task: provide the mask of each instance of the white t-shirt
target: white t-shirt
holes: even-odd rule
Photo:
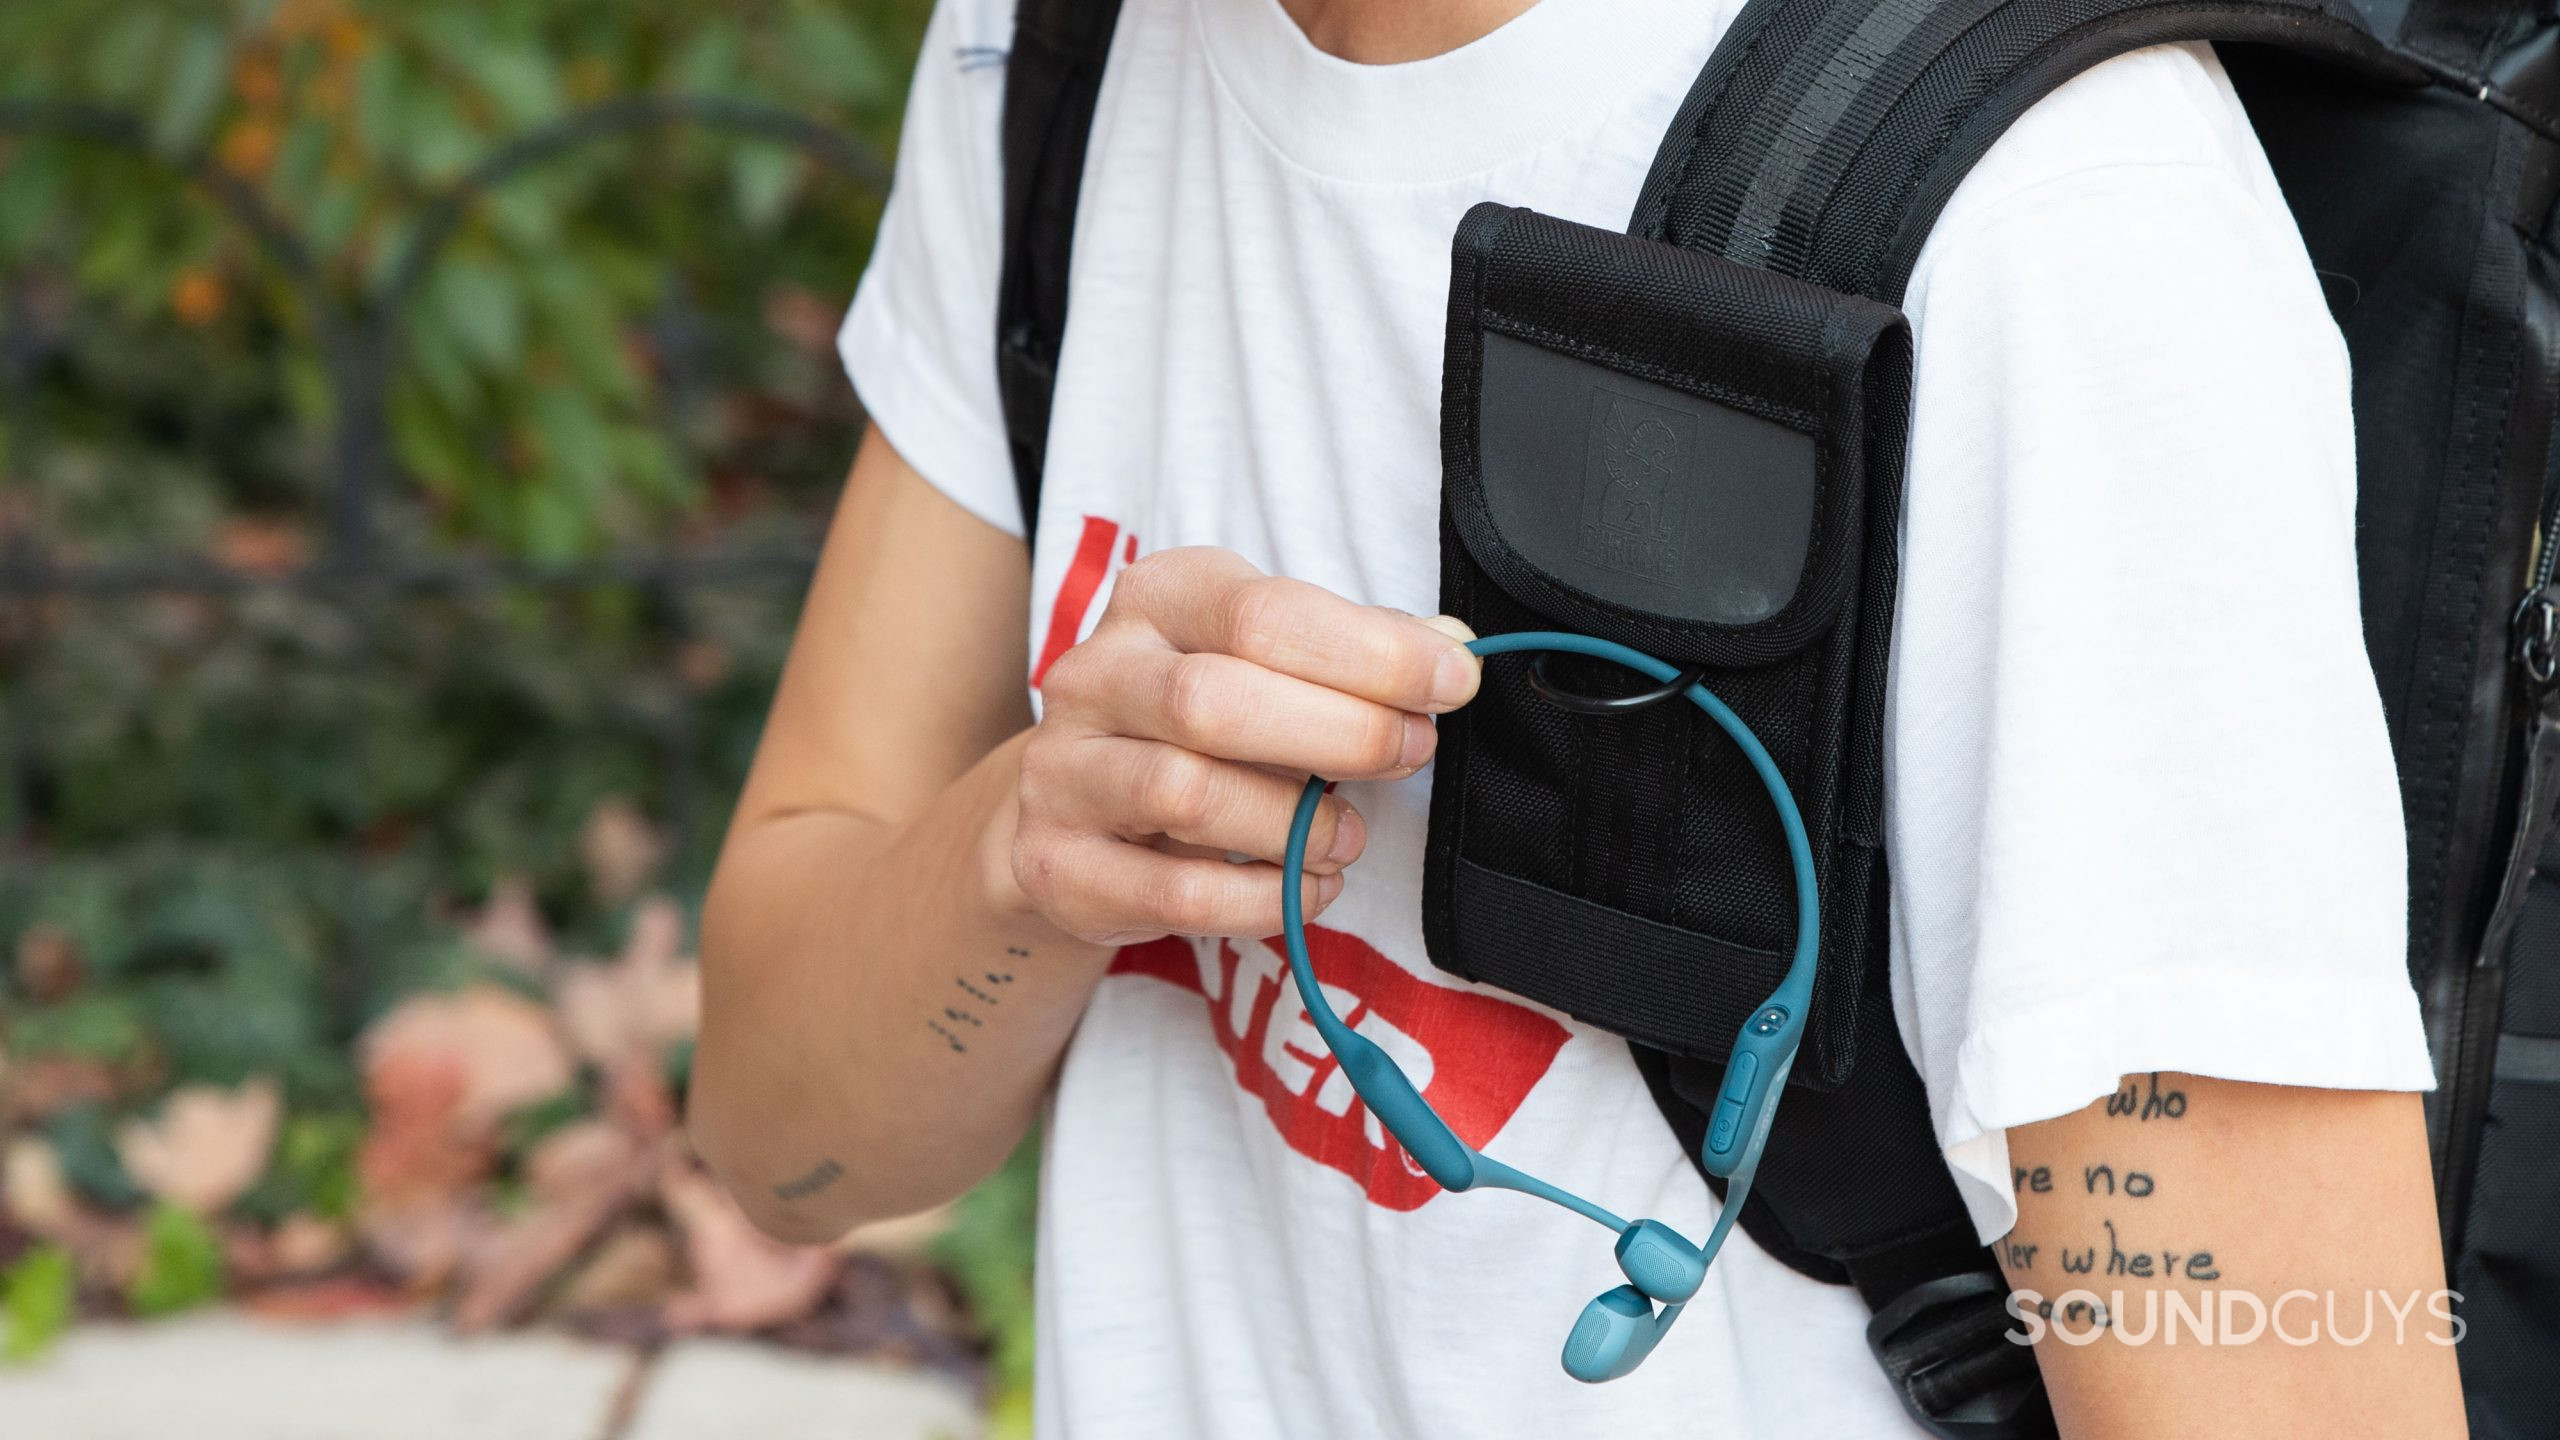
[[[2211,52],[2172,47],[2107,63],[2036,106],[1993,150],[1949,205],[1907,292],[1919,357],[1888,740],[1896,1010],[1954,1175],[1986,1239],[2013,1221],[2004,1128],[2076,1110],[2129,1072],[2163,1069],[2300,1085],[2425,1089],[2431,1078],[2403,958],[2404,850],[2383,717],[2358,630],[2347,360],[2277,187]],[[1360,66],[1317,51],[1273,0],[1126,0],[1092,132],[1028,616],[1034,674],[1099,615],[1116,570],[1143,550],[1212,544],[1364,602],[1436,610],[1439,377],[1450,240],[1461,213],[1485,198],[1620,229],[1666,125],[1739,0],[1547,0],[1473,45],[1410,65]],[[1368,1119],[1304,1018],[1273,941],[1169,940],[1126,950],[1077,1030],[1053,1100],[1040,1220],[1038,1422],[1045,1437],[1911,1436],[1866,1351],[1856,1294],[1799,1277],[1736,1234],[1681,1324],[1633,1378],[1593,1388],[1566,1379],[1556,1356],[1581,1305],[1618,1281],[1605,1230],[1525,1196],[1439,1193]],[[1390,1048],[1460,1134],[1513,1165],[1700,1238],[1715,1209],[1617,1039],[1430,967],[1418,928],[1428,778],[1352,788],[1373,837],[1312,945],[1344,1015]],[[874,419],[921,474],[991,524],[1020,533],[992,365],[1006,0],[943,0],[919,62],[893,194],[842,348]]]

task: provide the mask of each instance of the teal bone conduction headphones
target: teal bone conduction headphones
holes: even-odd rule
[[[1584,1383],[1619,1379],[1641,1364],[1700,1286],[1747,1197],[1801,1039],[1816,973],[1819,929],[1817,882],[1809,844],[1794,798],[1760,740],[1720,699],[1672,665],[1612,641],[1562,632],[1524,632],[1474,639],[1467,647],[1476,655],[1568,653],[1608,660],[1673,687],[1717,723],[1742,751],[1775,805],[1792,861],[1797,899],[1797,934],[1791,964],[1781,983],[1745,1023],[1733,1046],[1702,1148],[1703,1167],[1729,1182],[1722,1208],[1703,1247],[1654,1219],[1627,1220],[1588,1200],[1495,1160],[1459,1140],[1383,1050],[1341,1022],[1314,977],[1306,941],[1299,884],[1283,886],[1286,955],[1305,1011],[1362,1100],[1419,1166],[1446,1190],[1507,1189],[1545,1199],[1617,1232],[1616,1258],[1629,1283],[1604,1292],[1586,1306],[1565,1341],[1561,1363],[1568,1374]],[[1326,782],[1311,777],[1302,794],[1288,838],[1283,872],[1301,877],[1308,839]]]

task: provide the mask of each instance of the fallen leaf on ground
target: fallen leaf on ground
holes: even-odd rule
[[[542,1284],[569,1266],[646,1187],[655,1168],[654,1157],[627,1135],[603,1123],[589,1121],[567,1127],[546,1138],[526,1160],[526,1176],[534,1203],[471,1259],[454,1315],[456,1327],[468,1334],[521,1316]]]
[[[359,1043],[368,1076],[380,1067],[420,1056],[448,1057],[458,1065],[464,1084],[455,1119],[467,1129],[494,1131],[509,1112],[562,1093],[573,1081],[572,1062],[542,1005],[503,986],[482,983],[453,992],[412,995],[370,1026]]]
[[[371,1125],[357,1153],[357,1171],[366,1205],[402,1205],[420,1201],[442,1201],[476,1184],[494,1166],[495,1144],[489,1127],[465,1122],[461,1113],[469,1082],[461,1056],[423,1049],[383,1051],[367,1067],[364,1081]]]
[[[351,1239],[344,1224],[305,1212],[296,1212],[279,1223],[269,1237],[271,1255],[276,1272],[288,1275],[312,1275],[335,1268],[351,1254]]]
[[[476,1187],[494,1168],[496,1150],[493,1127],[466,1124],[461,1117],[468,1081],[462,1057],[450,1052],[420,1047],[380,1051],[366,1066],[365,1083],[371,1127],[356,1157],[361,1196],[356,1225],[362,1243],[384,1266],[422,1292],[440,1288],[491,1225],[478,1206]]]
[[[676,1263],[674,1244],[664,1231],[653,1225],[629,1225],[611,1234],[572,1274],[560,1292],[555,1309],[560,1314],[582,1314],[622,1307],[661,1304],[673,1286]]]
[[[198,1083],[173,1091],[156,1120],[132,1119],[118,1127],[116,1149],[125,1170],[146,1192],[201,1216],[219,1212],[255,1184],[271,1158],[281,1113],[281,1095],[273,1079],[255,1076],[232,1090]]]
[[[794,1320],[809,1313],[827,1294],[841,1260],[828,1248],[786,1245],[759,1232],[719,1185],[689,1161],[672,1158],[661,1177],[662,1201],[682,1232],[693,1287],[668,1299],[665,1313],[669,1327],[678,1332],[706,1330],[749,1331]]]
[[[457,1200],[444,1202],[420,1201],[388,1205],[367,1205],[358,1218],[358,1235],[367,1252],[418,1296],[440,1292],[469,1255],[488,1242],[496,1222],[479,1206]]]
[[[38,1236],[59,1239],[76,1224],[81,1212],[51,1142],[30,1136],[12,1140],[0,1158],[0,1206],[15,1225]]]
[[[655,896],[637,908],[623,952],[610,964],[568,963],[555,967],[553,987],[562,1022],[582,1056],[601,1066],[642,1059],[653,1066],[668,1045],[694,1036],[700,1020],[699,966],[679,956],[684,936],[684,913],[674,901]]]

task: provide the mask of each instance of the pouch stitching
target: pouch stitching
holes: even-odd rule
[[[1820,440],[1820,417],[1813,411],[1755,394],[1695,374],[1637,358],[1609,346],[1578,339],[1530,321],[1479,306],[1477,310],[1479,329],[1494,331],[1627,374],[1721,403]],[[1826,374],[1824,404],[1830,406],[1832,378]]]

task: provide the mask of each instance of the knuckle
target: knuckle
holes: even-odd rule
[[[1267,577],[1239,584],[1228,590],[1222,600],[1219,620],[1231,654],[1266,664],[1280,654],[1286,630],[1290,596],[1287,582]]]
[[[1185,568],[1192,562],[1188,551],[1176,549],[1145,554],[1127,564],[1113,583],[1112,598],[1106,610],[1129,609],[1142,615],[1151,613],[1159,601],[1164,599]]]
[[[1203,742],[1219,733],[1231,689],[1225,669],[1215,656],[1194,654],[1178,657],[1167,669],[1163,702],[1164,716],[1174,736],[1187,742]]]
[[[1112,592],[1105,612],[1126,609],[1143,610],[1163,567],[1163,552],[1141,556],[1125,565],[1112,584]]]
[[[1403,713],[1379,707],[1369,707],[1361,723],[1357,752],[1357,762],[1370,772],[1387,772],[1399,768],[1402,762],[1405,725]]]
[[[1028,898],[1045,911],[1053,905],[1064,892],[1064,857],[1054,839],[1038,829],[1027,827],[1018,831],[1012,853],[1012,864],[1015,880]]]
[[[1201,864],[1186,864],[1166,867],[1152,883],[1145,907],[1153,920],[1168,930],[1189,934],[1204,934],[1216,929],[1217,894],[1213,878]]]
[[[1041,814],[1065,788],[1068,765],[1059,741],[1036,729],[1022,750],[1017,795],[1026,815]]]
[[[1195,754],[1168,746],[1162,747],[1148,763],[1138,786],[1139,801],[1149,819],[1162,830],[1184,832],[1198,831],[1211,817],[1217,781],[1215,766]]]

